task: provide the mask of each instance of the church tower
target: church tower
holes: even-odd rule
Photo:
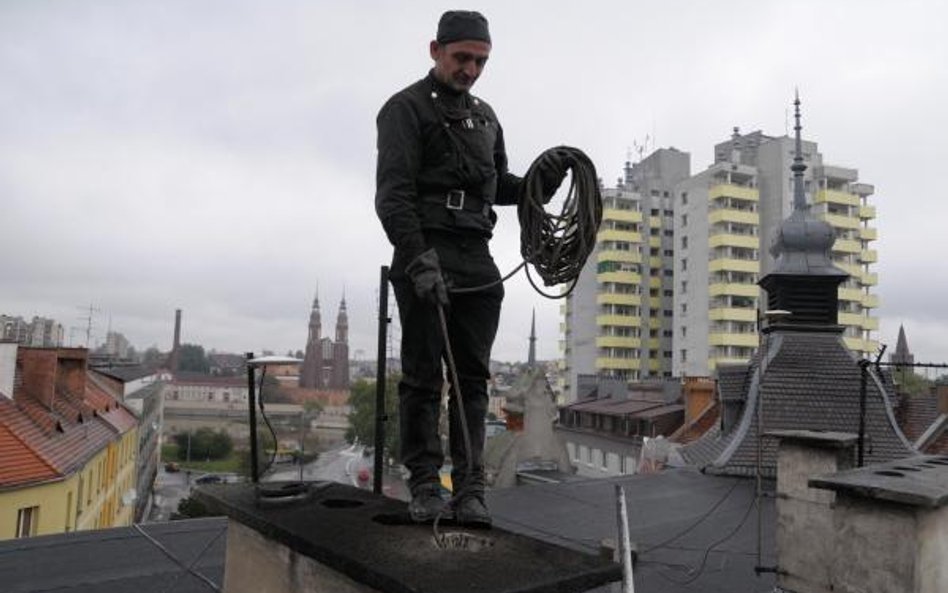
[[[318,291],[313,302],[309,324],[309,329],[303,365],[300,375],[299,386],[305,388],[317,389],[323,387],[321,370],[323,365],[321,342],[321,320]]]
[[[332,349],[333,360],[332,367],[332,371],[331,388],[343,390],[349,388],[349,363],[348,340],[348,320],[346,303],[344,294],[343,294],[337,318],[336,325],[335,339]]]

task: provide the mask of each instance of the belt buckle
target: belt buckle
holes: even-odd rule
[[[446,208],[452,210],[463,210],[465,194],[465,190],[450,190],[447,192],[446,203]]]

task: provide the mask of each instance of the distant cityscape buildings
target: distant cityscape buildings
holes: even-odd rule
[[[772,269],[775,261],[769,249],[782,222],[793,209],[790,168],[794,150],[793,138],[768,136],[759,131],[742,135],[736,127],[730,139],[715,146],[715,162],[703,172],[691,175],[689,154],[673,148],[660,148],[636,164],[628,163],[616,187],[603,190],[603,220],[594,254],[588,260],[573,291],[563,306],[563,391],[566,401],[576,401],[581,376],[609,377],[631,382],[653,378],[711,376],[720,364],[747,362],[759,344],[758,324],[765,305],[758,279]],[[811,214],[833,227],[832,263],[850,275],[838,288],[838,320],[845,345],[858,356],[869,357],[879,348],[871,333],[878,329],[875,263],[879,257],[870,244],[877,239],[872,185],[860,181],[857,170],[826,163],[815,142],[803,141],[804,185]]]
[[[22,346],[35,347],[58,347],[63,345],[64,337],[63,326],[55,320],[34,316],[30,322],[25,321],[22,317],[14,317],[6,315],[0,315],[0,340],[13,342]]]

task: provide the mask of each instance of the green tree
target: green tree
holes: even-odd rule
[[[906,367],[900,368],[897,367],[893,369],[893,376],[900,392],[915,395],[928,394],[931,388],[932,382],[926,378],[917,374],[910,368]]]
[[[167,358],[166,354],[161,352],[154,344],[145,350],[141,357],[143,366],[150,369],[156,369],[163,365]]]
[[[178,356],[178,369],[181,371],[188,371],[208,374],[210,367],[209,361],[202,346],[193,344],[181,344]]]
[[[197,460],[224,459],[233,451],[233,440],[223,429],[216,432],[208,427],[202,427],[197,430],[189,433],[185,432],[173,435],[173,439],[178,448],[178,459],[184,461],[188,460],[189,444],[190,446],[190,460]]]
[[[352,411],[349,416],[349,425],[345,437],[349,443],[359,442],[368,446],[375,447],[375,431],[376,381],[359,380],[352,387],[350,393],[350,404]],[[399,426],[397,384],[399,377],[393,375],[387,379],[385,393],[385,411],[387,418],[385,425],[385,449],[389,455],[396,455],[399,449]]]

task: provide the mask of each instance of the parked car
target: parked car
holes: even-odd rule
[[[195,483],[200,484],[212,484],[223,483],[225,479],[221,476],[216,474],[206,474],[195,479]]]
[[[178,464],[174,462],[167,462],[164,467],[166,472],[171,473],[175,473],[180,471],[180,468]]]

